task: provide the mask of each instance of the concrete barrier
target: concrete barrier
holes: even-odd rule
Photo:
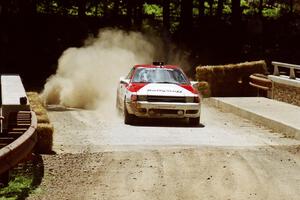
[[[4,117],[2,124],[2,132],[6,131],[8,126],[8,121],[11,113],[17,112],[20,111],[30,111],[30,105],[28,100],[27,99],[26,93],[20,77],[19,75],[1,75],[1,102],[2,102],[0,115]]]
[[[300,107],[274,100],[261,97],[237,97],[235,98],[210,98],[208,101],[209,104],[214,106],[226,112],[230,112],[264,126],[269,128],[274,131],[282,133],[288,137],[291,137],[300,140],[300,125],[299,121],[300,117]]]

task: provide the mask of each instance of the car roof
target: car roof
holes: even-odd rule
[[[160,68],[175,69],[180,69],[180,67],[175,65],[161,65],[145,64],[138,64],[140,65],[135,65],[134,68]]]

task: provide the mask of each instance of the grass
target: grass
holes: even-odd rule
[[[0,188],[0,200],[15,200],[26,199],[26,197],[28,197],[30,193],[37,193],[41,192],[41,190],[37,188],[40,184],[44,175],[44,167],[42,157],[39,155],[34,155],[31,160],[26,161],[21,164],[20,163],[17,167],[10,171],[10,181],[6,187]]]
[[[25,199],[29,194],[33,192],[40,183],[43,176],[43,165],[41,157],[35,156],[34,161],[27,161],[19,165],[11,171],[10,181],[7,187],[0,188],[0,200],[6,200]],[[37,150],[38,153],[52,153],[52,145],[53,127],[50,123],[46,110],[42,104],[37,92],[28,92],[27,94],[32,110],[36,113],[38,122],[38,126],[36,130],[38,135]]]
[[[33,190],[35,188],[33,187],[32,186],[32,178],[30,177],[22,176],[18,176],[13,179],[15,180],[10,181],[8,186],[1,189],[0,190],[0,200],[9,200],[20,199],[20,197],[24,196],[25,193],[29,193],[28,192]]]

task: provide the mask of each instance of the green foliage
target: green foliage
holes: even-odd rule
[[[78,15],[78,0],[69,0],[65,1],[57,0],[40,0],[36,2],[36,8],[38,13],[50,14],[67,15],[74,16]],[[86,10],[85,14],[89,16],[102,16],[111,12],[114,8],[116,1],[111,1],[105,0],[101,1],[93,0],[86,0]],[[286,11],[289,11],[289,3],[283,1],[279,3],[274,3],[274,1],[263,1],[263,8],[262,12],[264,17],[277,18]],[[240,4],[243,15],[255,15],[259,13],[259,0],[240,0]],[[143,10],[146,15],[152,15],[156,18],[162,17],[163,13],[163,7],[158,3],[143,3]],[[176,17],[180,17],[181,12],[180,5],[181,5],[180,1],[170,0],[170,10],[171,16]],[[215,16],[218,6],[218,0],[213,0],[212,11],[209,2],[211,1],[204,1],[204,11],[207,16],[211,14],[210,11]],[[232,0],[223,0],[223,15],[230,15],[232,11],[231,9],[232,5]],[[117,9],[119,14],[123,15],[127,15],[127,5],[129,1],[125,0],[126,1],[119,1],[118,3],[119,7]],[[193,15],[196,16],[199,14],[199,0],[194,0],[193,5]],[[19,6],[15,3],[11,3],[11,8],[9,8],[10,12],[19,12],[20,9],[14,8]],[[0,5],[1,8],[1,2]]]
[[[13,179],[15,180],[10,181],[8,186],[0,189],[0,200],[8,200],[19,199],[21,195],[25,192],[27,192],[33,189],[32,185],[31,187],[32,182],[32,178],[24,176],[18,176]]]
[[[198,91],[199,91],[203,98],[207,98],[211,96],[211,92],[210,90],[209,83],[205,81],[200,81],[199,83],[198,81],[197,87]]]
[[[249,1],[245,0],[241,0],[241,7],[249,7]]]
[[[280,11],[282,10],[278,7],[273,7],[275,8],[267,8],[263,9],[262,13],[264,17],[274,18],[278,18],[280,15]]]
[[[194,16],[198,16],[199,14],[199,9],[197,8],[193,8],[193,14]]]
[[[231,12],[231,5],[228,4],[224,4],[223,13],[224,14],[228,14],[226,15],[231,14],[232,10]]]
[[[177,3],[172,2],[174,3],[172,3],[171,1],[170,6],[170,11],[174,17],[180,17],[180,10],[181,12],[180,5]]]
[[[148,15],[154,15],[156,17],[162,16],[163,10],[162,6],[161,6],[154,4],[149,4],[145,3],[144,6],[144,13]]]

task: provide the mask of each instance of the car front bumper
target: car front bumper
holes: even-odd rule
[[[126,108],[129,114],[132,114],[138,117],[145,118],[193,118],[200,117],[200,103],[177,103],[157,102],[139,101],[135,101],[133,102],[126,102]]]

